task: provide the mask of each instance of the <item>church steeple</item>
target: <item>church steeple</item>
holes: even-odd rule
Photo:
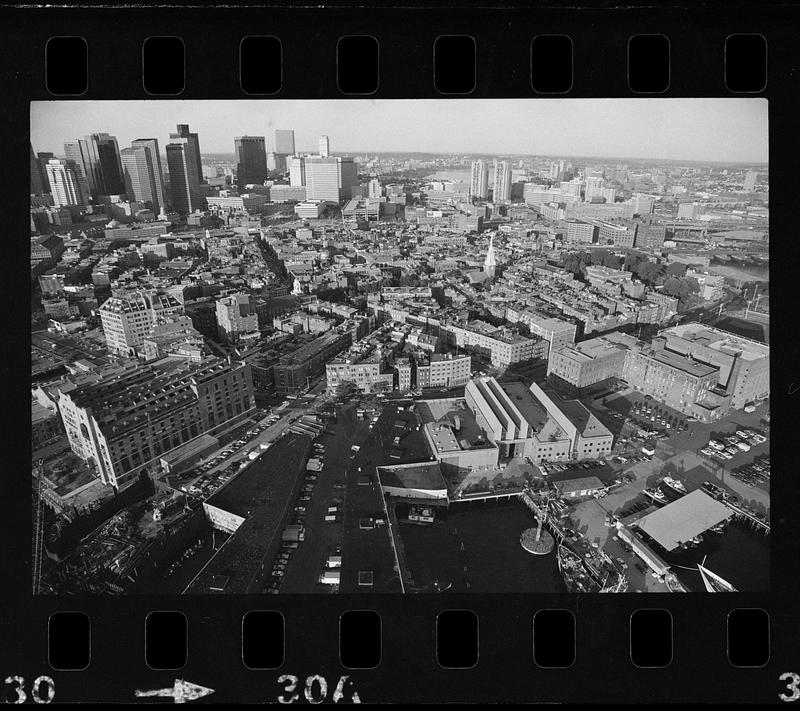
[[[484,270],[491,278],[495,278],[496,266],[496,261],[493,244],[493,236],[490,236],[490,242],[484,264]]]

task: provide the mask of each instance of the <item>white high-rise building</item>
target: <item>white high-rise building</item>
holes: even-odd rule
[[[324,158],[329,157],[330,153],[330,143],[328,135],[321,135],[319,138],[319,155]]]
[[[352,158],[342,157],[327,157],[307,156],[305,160],[305,174],[306,196],[307,200],[312,201],[320,200],[334,202],[352,198],[352,188],[357,182],[357,168]]]
[[[173,295],[155,290],[134,291],[124,295],[113,296],[104,302],[99,311],[108,350],[113,353],[127,356],[137,354],[140,350],[151,328],[162,318],[183,313],[183,306]]]
[[[511,167],[509,161],[500,161],[494,160],[493,202],[509,202],[511,198]]]
[[[47,162],[46,171],[51,189],[54,205],[58,207],[73,205],[85,205],[89,199],[82,189],[82,184],[85,185],[85,181],[81,181],[77,166],[74,161],[68,160],[52,159]]]
[[[376,178],[374,178],[369,181],[369,198],[380,198],[382,194],[382,187],[380,181]]]
[[[472,161],[471,168],[470,193],[470,197],[476,197],[480,199],[486,199],[488,196],[488,167],[483,160]]]
[[[300,187],[306,185],[305,176],[305,158],[296,156],[288,159],[289,165],[290,185],[294,187]]]

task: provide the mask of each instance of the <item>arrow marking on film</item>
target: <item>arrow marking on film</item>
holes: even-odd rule
[[[182,679],[175,679],[174,686],[159,689],[147,690],[134,690],[135,697],[148,697],[152,696],[167,697],[172,697],[175,703],[183,703],[197,699],[210,694],[214,693],[214,689],[209,688],[186,681]]]

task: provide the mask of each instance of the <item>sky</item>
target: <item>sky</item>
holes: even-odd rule
[[[404,152],[517,155],[584,156],[705,161],[768,163],[768,101],[762,98],[680,99],[670,98],[638,99],[444,99],[422,100],[220,100],[55,101],[31,102],[31,140],[34,150],[63,154],[63,143],[89,133],[104,132],[116,136],[121,150],[137,138],[158,138],[162,152],[177,123],[188,123],[192,132],[197,132],[202,153],[234,153],[234,135],[266,136],[267,151],[274,148],[274,129],[294,129],[297,152],[317,152],[319,134],[330,136],[331,153]]]

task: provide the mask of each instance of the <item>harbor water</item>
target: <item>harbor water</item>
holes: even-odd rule
[[[520,536],[523,531],[536,525],[536,520],[528,508],[519,502],[501,504],[477,502],[457,504],[445,512],[438,511],[436,524],[424,526],[400,521],[400,536],[415,590],[435,592],[434,583],[447,592],[518,592],[558,593],[567,591],[558,569],[556,550],[544,556],[533,555],[525,551],[520,544]]]
[[[705,587],[696,566],[706,557],[705,567],[728,581],[740,592],[769,591],[770,538],[746,523],[731,521],[722,535],[706,531],[700,544],[684,550],[664,553],[663,558],[670,564],[684,587],[691,592],[705,592]]]
[[[415,525],[401,520],[399,531],[414,589],[418,592],[436,592],[435,585],[448,592],[521,592],[558,593],[568,591],[558,570],[557,549],[544,556],[535,556],[525,551],[520,544],[520,533],[536,524],[536,519],[527,507],[518,502],[497,504],[490,502],[459,503],[445,512],[437,510],[437,519],[434,525]],[[741,592],[769,590],[769,537],[743,523],[732,521],[723,534],[707,532],[702,543],[689,549],[661,554],[689,592],[706,592],[696,566],[706,557],[706,567],[729,581]]]

